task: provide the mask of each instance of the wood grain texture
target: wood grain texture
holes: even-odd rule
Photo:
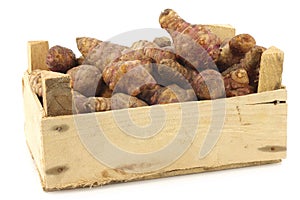
[[[166,112],[165,127],[153,137],[144,140],[140,140],[130,136],[120,128],[127,124],[126,120],[117,124],[113,116],[119,113],[114,111],[68,116],[50,117],[42,119],[42,134],[46,170],[65,167],[65,169],[55,175],[44,172],[44,190],[52,190],[88,186],[103,185],[113,182],[124,182],[149,178],[167,176],[177,171],[176,175],[188,173],[192,169],[199,172],[236,167],[248,166],[285,158],[286,154],[286,97],[286,91],[282,89],[275,91],[262,93],[226,99],[225,117],[219,140],[206,157],[200,159],[199,155],[212,120],[212,101],[192,102],[186,109],[191,111],[189,118],[195,118],[193,111],[195,103],[201,114],[196,136],[185,153],[170,165],[156,171],[143,173],[135,173],[147,166],[156,165],[166,159],[168,155],[163,154],[157,159],[150,160],[146,163],[136,163],[124,158],[119,159],[119,165],[115,168],[108,167],[105,163],[98,160],[92,153],[92,148],[101,149],[101,146],[88,148],[83,138],[93,141],[97,140],[99,126],[111,143],[124,150],[130,152],[148,153],[165,147],[176,135],[180,126],[189,126],[189,124],[181,124],[181,106],[188,103],[159,105]],[[131,116],[138,116],[136,123],[142,125],[149,124],[149,114],[151,107],[129,109]],[[265,148],[276,149],[280,146],[281,151],[266,151]],[[222,111],[216,114],[221,116]]]
[[[214,33],[223,41],[225,39],[231,38],[235,36],[235,28],[230,25],[220,25],[216,24],[214,25],[204,25],[208,28]]]
[[[31,71],[35,70],[36,69],[48,70],[48,68],[46,64],[46,58],[49,48],[49,46],[48,41],[29,41],[27,45],[28,51],[28,72],[31,73]]]
[[[259,79],[258,88],[258,92],[270,91],[275,90],[281,88],[282,74],[283,68],[284,52],[279,49],[273,46],[263,52],[261,59],[260,68]]]
[[[41,76],[42,80],[43,101],[43,105],[45,112],[46,116],[50,116],[67,115],[72,114],[72,96],[70,84],[70,76],[65,74],[48,71],[43,71]]]
[[[27,72],[25,72],[22,82],[23,97],[24,107],[25,120],[24,127],[26,139],[27,144],[30,150],[32,158],[34,159],[36,167],[39,172],[43,172],[45,166],[43,158],[44,158],[43,153],[44,153],[43,146],[42,138],[41,129],[42,118],[46,116],[43,108],[36,94],[33,93],[30,87],[29,76]],[[41,181],[45,180],[44,173],[40,173]]]

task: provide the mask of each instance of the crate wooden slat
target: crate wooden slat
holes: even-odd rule
[[[46,70],[48,69],[46,63],[46,57],[49,47],[48,41],[31,41],[29,42],[28,43],[28,71],[29,73],[34,70],[37,69],[41,69]]]
[[[25,132],[27,143],[40,175],[43,188],[47,191],[101,185],[118,182],[124,182],[210,171],[280,162],[286,155],[287,96],[285,88],[248,95],[211,101],[202,101],[170,104],[95,113],[55,116],[48,116],[36,95],[31,91],[28,78],[28,71],[23,76],[23,89],[25,116]],[[142,162],[137,162],[124,157],[118,158],[118,165],[110,168],[107,163],[98,160],[92,151],[114,155],[113,152],[105,151],[104,145],[96,146],[87,148],[87,144],[96,144],[99,138],[99,129],[111,143],[128,152],[150,153],[167,146],[175,137],[183,126],[186,135],[195,130],[195,136],[190,144],[180,157],[167,165],[156,170],[143,171],[144,169],[158,166],[169,158],[167,154],[162,154]],[[156,115],[157,121],[151,121],[159,126],[159,121],[164,121],[164,125],[158,134],[146,139],[138,139],[127,134],[121,127],[127,127],[127,119],[116,121],[118,116],[123,116],[129,112],[131,119],[140,126],[151,124],[150,114],[152,109],[160,109],[164,111],[164,115]],[[202,154],[204,142],[213,143],[213,139],[209,133],[210,128],[214,130],[220,127],[214,127],[213,120],[221,120],[220,137],[215,142],[212,149]],[[234,34],[233,29],[226,28],[221,33],[225,36]],[[197,129],[191,129],[196,118]],[[185,136],[177,146],[185,144]],[[183,120],[182,112],[184,115],[185,124],[181,124]]]

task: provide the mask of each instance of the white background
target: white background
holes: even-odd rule
[[[174,0],[123,1],[64,1],[60,0],[42,1],[35,1],[31,0],[23,1],[10,0],[0,2],[0,53],[1,59],[0,90],[1,133],[0,146],[1,150],[0,179],[0,199],[8,198],[51,199],[140,199],[154,199],[158,198],[171,199],[187,199],[189,194],[195,199],[287,199],[291,195],[295,199],[299,199],[299,170],[299,152],[300,140],[298,127],[299,107],[298,98],[300,75],[298,58],[300,57],[298,23],[299,15],[299,9],[296,5],[296,1],[259,1],[253,0],[243,1],[178,1]],[[192,23],[211,24],[230,24],[236,27],[238,33],[249,33],[255,37],[258,44],[268,47],[274,45],[285,51],[283,83],[288,88],[288,157],[280,164],[199,174],[123,184],[118,184],[90,189],[80,189],[69,191],[46,193],[41,190],[38,174],[35,169],[25,142],[23,127],[24,122],[21,85],[21,77],[27,66],[27,40],[49,40],[51,46],[57,44],[71,48],[77,53],[75,40],[76,36],[91,36],[104,40],[123,32],[141,28],[159,28],[158,15],[166,8],[172,8],[188,21]]]

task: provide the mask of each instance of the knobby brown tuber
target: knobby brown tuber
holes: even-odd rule
[[[248,52],[255,46],[256,42],[254,38],[251,35],[247,34],[239,34],[230,39],[226,39],[221,45],[220,49],[220,53],[217,62],[218,67],[221,72],[225,71],[228,67],[230,67],[235,64],[238,64],[245,55]]]
[[[154,85],[153,86],[144,88],[141,92],[137,97],[140,99],[141,99],[147,103],[147,104],[152,105],[156,104],[157,103],[157,99],[159,94],[159,91],[164,87],[158,84],[156,84]]]
[[[247,34],[240,34],[235,36],[229,41],[229,45],[231,52],[235,55],[244,55],[249,51],[256,45],[256,41],[255,40],[251,35]]]
[[[244,58],[242,58],[238,64],[235,64],[224,71],[222,74],[225,75],[235,70],[240,68],[245,69],[249,78],[249,85],[252,86],[253,90],[252,92],[256,92],[257,88],[259,75],[259,71],[261,56],[265,48],[260,46],[254,46],[252,49],[245,54]]]
[[[158,45],[158,46],[162,48],[165,47],[171,46],[171,41],[168,37],[164,36],[162,37],[158,37],[153,40],[154,43]]]
[[[254,46],[250,51],[245,54],[245,56],[241,61],[240,65],[247,71],[249,78],[249,83],[253,88],[254,86],[254,91],[256,92],[258,84],[259,74],[260,63],[262,54],[266,49],[264,47],[258,46]]]
[[[232,69],[232,71],[228,71],[224,73],[223,72],[225,90],[226,92],[226,97],[228,97],[239,96],[248,94],[253,93],[253,87],[249,85],[249,78],[246,70],[242,68],[238,68],[236,69]]]
[[[73,112],[78,113],[76,114],[82,113],[86,113],[90,112],[88,108],[84,105],[87,103],[88,99],[88,98],[77,91],[72,90],[72,98],[73,108]]]
[[[225,92],[223,79],[222,75],[218,72],[214,70],[210,69],[208,69],[201,72],[193,79],[192,86],[199,100],[204,100],[215,99],[225,97]]]
[[[76,59],[77,65],[82,65],[84,61],[85,58],[82,56],[80,56],[80,57]]]
[[[84,64],[91,65],[92,65],[98,68],[100,71],[102,73],[105,67],[115,60],[117,58],[121,56],[123,50],[127,49],[128,47],[108,42],[101,42],[100,44],[95,47],[90,51],[86,57]]]
[[[104,82],[108,85],[108,87],[116,93],[123,93],[128,94],[132,96],[136,96],[147,86],[156,84],[155,80],[151,74],[152,66],[151,62],[147,61],[134,60],[132,61],[121,61],[115,62],[107,66],[103,72],[103,78]]]
[[[79,66],[75,67],[72,68],[67,71],[66,74],[68,74],[70,77],[70,84],[71,88],[73,88],[76,75],[76,74],[80,68],[80,64]]]
[[[87,100],[84,104],[84,106],[88,112],[95,112],[106,111],[111,110],[111,100],[110,98],[100,97],[91,97],[87,99]]]
[[[85,96],[89,97],[92,96],[97,96],[99,92],[100,82],[102,75],[99,69],[94,66],[90,65],[80,65],[71,70],[68,71],[69,76],[70,74],[71,80],[71,84],[74,90],[79,92]]]
[[[76,59],[75,55],[72,50],[58,45],[56,45],[49,49],[48,52],[46,59],[46,63],[48,67],[51,71],[60,72],[64,73],[71,68],[75,66],[77,62]]]
[[[177,85],[175,84],[173,84],[159,90],[157,97],[157,104],[163,104],[181,102],[193,101],[197,100],[197,98],[193,89],[188,89],[186,90],[181,88]]]
[[[80,37],[76,38],[77,47],[81,54],[82,54],[83,58],[86,58],[88,54],[91,50],[97,46],[102,43],[102,41],[94,38],[86,37]]]
[[[109,88],[104,81],[103,78],[101,78],[99,86],[99,91],[97,95],[97,96],[102,97],[110,98],[112,95],[113,91],[110,89]]]
[[[158,82],[162,85],[169,85],[173,83],[178,85],[183,88],[189,88],[191,87],[189,83],[191,83],[193,79],[193,78],[198,72],[195,70],[183,66],[179,63],[176,61],[172,59],[162,59],[157,66],[157,71],[160,77],[160,82]]]
[[[126,50],[122,51],[122,55],[118,58],[117,57],[116,61],[121,60],[125,61],[140,60],[145,60],[152,61],[150,57],[146,55],[145,50],[145,48],[160,48],[155,43],[145,40],[141,40],[134,42],[129,49],[124,49]]]
[[[33,71],[32,71],[29,76],[29,80],[30,86],[33,92],[39,96],[40,97],[42,97],[42,83],[41,74],[42,70],[38,69],[37,69]]]
[[[159,20],[161,27],[167,30],[170,34],[173,40],[175,48],[176,54],[180,55],[187,60],[197,69],[202,69],[211,68],[207,64],[210,56],[213,61],[216,61],[219,55],[219,49],[221,42],[219,38],[213,33],[203,25],[193,25],[187,22],[180,17],[174,10],[170,9],[166,9],[160,14]],[[199,59],[204,61],[199,63]]]
[[[99,97],[90,97],[85,104],[85,106],[89,112],[97,112],[104,111],[121,109],[126,108],[132,108],[144,106],[147,106],[148,104],[141,100],[135,97],[121,93],[115,93],[111,98]]]
[[[166,59],[170,59],[175,60],[176,58],[176,54],[174,52],[160,48],[156,48],[146,47],[144,50],[146,56],[150,57],[152,59],[157,63],[160,63],[161,60]]]
[[[138,97],[146,102],[150,105],[161,104],[173,103],[178,102],[183,102],[197,100],[197,98],[195,94],[193,89],[184,89],[175,84],[173,84],[166,87],[163,87],[159,85],[156,85],[151,88],[148,88],[144,90],[140,93]]]

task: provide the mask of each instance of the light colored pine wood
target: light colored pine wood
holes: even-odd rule
[[[261,59],[260,68],[259,81],[258,88],[258,92],[270,91],[275,90],[281,88],[281,84],[283,67],[284,53],[279,49],[273,46],[263,52]]]
[[[29,41],[27,45],[28,49],[28,72],[31,73],[31,71],[35,70],[36,69],[48,70],[48,68],[46,64],[46,58],[49,48],[49,46],[48,41]]]
[[[70,76],[65,74],[48,71],[43,71],[41,76],[42,80],[43,101],[43,105],[45,112],[46,116],[50,116],[67,115],[72,114],[72,96],[70,84]]]
[[[234,37],[235,35],[235,28],[230,25],[222,25],[217,24],[213,25],[204,25],[208,28],[214,33],[222,40]]]
[[[42,139],[41,128],[42,118],[46,116],[43,108],[36,94],[33,93],[30,87],[29,76],[27,72],[25,72],[22,82],[23,95],[25,120],[24,126],[26,141],[36,165],[37,170],[40,172],[41,181],[45,180],[45,174],[43,173],[45,165],[43,162],[43,157],[44,159],[43,152],[44,152]]]
[[[152,152],[165,146],[174,138],[181,125],[181,103],[175,104],[159,105],[166,113],[165,125],[159,134],[145,140],[139,140],[124,133],[120,128],[126,123],[126,119],[118,125],[113,118],[114,111],[70,116],[61,116],[42,119],[42,132],[46,171],[43,172],[45,177],[44,184],[45,190],[51,190],[82,186],[103,185],[112,182],[120,182],[166,176],[176,170],[180,174],[184,174],[194,170],[198,172],[246,166],[283,159],[286,155],[286,108],[285,98],[286,92],[284,88],[268,94],[270,92],[226,99],[226,114],[221,135],[216,145],[208,155],[200,160],[199,154],[212,119],[212,101],[205,101],[185,103],[190,113],[188,117],[192,120],[195,116],[193,111],[195,103],[201,113],[196,138],[186,152],[176,161],[167,167],[154,172],[146,173],[128,173],[127,170],[137,172],[147,166],[157,164],[157,160],[148,160],[148,163],[135,163],[125,158],[119,160],[119,168],[110,168],[94,158],[90,151],[82,142],[81,137],[84,136],[91,141],[96,140],[98,125],[102,129],[108,139],[118,147],[130,152],[139,152],[143,153]],[[148,124],[151,106],[142,108],[130,109],[130,115],[139,116],[137,124]],[[159,160],[167,159],[165,155],[161,155]],[[275,100],[281,101],[274,105]],[[279,147],[280,151],[274,150]],[[125,112],[121,110],[116,112]]]

